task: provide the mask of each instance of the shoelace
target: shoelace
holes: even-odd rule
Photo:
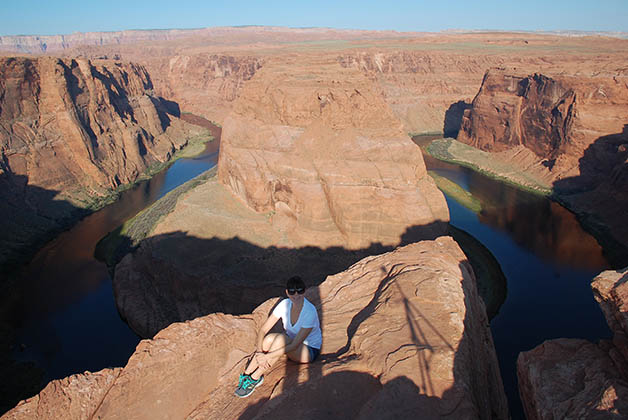
[[[248,376],[244,378],[243,383],[243,388],[247,388],[247,389],[252,386],[254,387],[259,381],[258,379],[257,381]]]

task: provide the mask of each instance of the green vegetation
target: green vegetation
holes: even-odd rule
[[[428,171],[428,173],[434,180],[438,188],[444,193],[463,206],[477,214],[482,210],[482,203],[470,193],[451,180],[441,176],[432,171]]]
[[[496,179],[523,190],[536,194],[546,196],[552,194],[552,189],[544,182],[534,176],[521,171],[514,170],[511,164],[498,161],[491,154],[467,145],[450,138],[445,138],[432,141],[425,150],[428,154],[437,159],[462,166],[467,167],[494,179]]]
[[[175,152],[173,156],[166,162],[157,162],[149,166],[134,182],[118,186],[116,189],[112,190],[107,195],[80,202],[81,206],[93,212],[98,210],[116,201],[121,193],[129,189],[138,183],[151,178],[156,174],[168,168],[177,160],[181,158],[190,158],[198,155],[203,152],[206,143],[214,140],[207,130],[206,132],[190,138],[185,147]]]
[[[217,171],[215,167],[190,180],[171,191],[152,205],[142,211],[99,241],[96,247],[95,256],[98,260],[105,262],[111,268],[115,266],[123,256],[132,251],[138,246],[141,241],[149,235],[162,218],[166,216],[173,211],[180,197],[184,194],[215,176]]]
[[[477,282],[478,292],[485,304],[487,313],[489,320],[496,316],[507,295],[507,280],[498,262],[490,251],[480,242],[471,235],[466,232],[449,224],[449,233],[459,245],[467,257],[473,269]]]
[[[429,131],[425,132],[412,132],[408,133],[408,136],[411,138],[418,136],[434,136],[443,135],[443,132],[441,131]]]

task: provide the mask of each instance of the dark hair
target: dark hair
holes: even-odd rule
[[[305,289],[306,288],[305,284],[301,278],[300,276],[293,276],[287,280],[286,289],[297,289],[301,288]]]

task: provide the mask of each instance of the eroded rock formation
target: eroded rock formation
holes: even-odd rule
[[[153,94],[151,78],[141,65],[52,58],[5,58],[0,60],[0,185],[2,189],[0,209],[2,236],[0,266],[10,260],[23,248],[32,247],[39,237],[47,237],[48,232],[64,226],[87,208],[95,206],[118,186],[133,182],[153,164],[166,161],[192,137],[204,134],[205,130],[183,122],[174,115],[167,113],[161,99]]]
[[[281,362],[266,375],[264,382],[249,399],[237,399],[233,394],[237,379],[254,347],[255,334],[278,299],[268,300],[250,315],[236,316],[214,314],[168,327],[151,340],[142,341],[123,369],[84,374],[53,382],[38,396],[22,402],[2,419],[43,418],[129,418],[140,419],[169,418],[218,419],[263,416],[278,418],[396,418],[400,417],[494,419],[508,418],[508,411],[484,306],[478,296],[473,274],[463,253],[450,237],[442,237],[435,240],[413,244],[379,256],[368,257],[344,272],[330,277],[318,287],[309,288],[306,295],[319,309],[323,334],[321,359],[310,366]],[[75,401],[84,401],[88,394],[90,403],[77,410]],[[78,382],[90,385],[81,388],[71,385]]]
[[[397,117],[403,122],[405,131],[409,133],[436,133],[443,132],[447,135],[452,135],[452,130],[458,131],[462,111],[468,107],[487,68],[501,65],[509,58],[493,55],[466,55],[462,53],[399,51],[388,51],[384,49],[379,52],[364,51],[341,54],[336,60],[344,67],[358,69],[378,83],[383,93],[386,101]]]
[[[448,220],[448,210],[443,196],[427,174],[421,153],[404,131],[401,123],[390,110],[377,86],[355,70],[342,68],[334,63],[317,63],[315,67],[291,62],[289,71],[283,64],[275,66],[267,65],[247,84],[233,111],[224,123],[218,174],[219,180],[256,212],[272,212],[273,223],[296,244],[320,246],[342,246],[352,249],[367,247],[374,242],[390,245],[399,244],[401,235],[410,227],[425,231],[425,237],[443,232],[432,226],[435,222]]]
[[[197,53],[188,55],[177,55],[154,59],[145,59],[146,67],[150,73],[157,93],[161,96],[176,102],[184,111],[203,116],[208,119],[222,123],[233,107],[233,103],[239,95],[244,83],[252,77],[260,68],[263,64],[263,58],[250,55],[234,55],[203,53]]]
[[[601,307],[613,334],[612,342],[604,340],[597,344],[579,339],[563,339],[549,340],[532,350],[520,354],[517,363],[520,392],[527,418],[531,420],[542,419],[569,418],[594,419],[600,418],[617,419],[628,417],[628,314],[626,308],[628,304],[628,269],[614,271],[607,271],[598,276],[592,284],[594,295]]]
[[[628,230],[625,220],[628,202],[628,161],[626,119],[628,112],[628,77],[624,70],[606,71],[596,75],[569,76],[563,75],[550,77],[539,74],[523,76],[511,70],[493,69],[486,73],[480,90],[473,101],[472,108],[465,112],[458,140],[486,151],[494,152],[513,151],[510,155],[502,152],[501,157],[508,160],[515,166],[553,184],[553,191],[561,201],[587,221],[588,228],[613,238],[618,243],[627,246]],[[528,161],[532,154],[537,161],[532,164]]]

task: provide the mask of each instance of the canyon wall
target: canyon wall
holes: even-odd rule
[[[491,419],[508,419],[508,410],[484,306],[478,295],[474,275],[462,251],[449,236],[413,244],[382,255],[366,257],[344,272],[328,277],[319,287],[308,288],[306,296],[318,309],[323,337],[320,360],[303,366],[281,360],[266,376],[264,381],[247,400],[233,396],[238,378],[254,348],[256,332],[279,299],[268,300],[250,314],[235,316],[216,313],[187,322],[170,325],[153,339],[142,341],[124,368],[77,375],[50,383],[39,395],[23,402],[3,416],[2,420],[57,418],[144,419],[167,418],[215,419],[247,417],[298,418],[397,418],[401,417]]]
[[[49,233],[64,227],[87,209],[97,207],[116,187],[133,182],[153,165],[167,160],[191,138],[206,134],[206,130],[186,123],[167,111],[161,98],[154,95],[151,79],[143,67],[132,63],[100,62],[52,58],[0,58],[0,183],[2,190],[0,209],[3,230],[0,265],[10,262],[24,249],[33,248],[33,243],[48,238]]]
[[[623,72],[593,76],[572,76],[564,75],[549,77],[542,74],[525,75],[506,69],[491,69],[485,75],[479,91],[473,101],[471,109],[465,113],[461,130],[458,140],[486,151],[501,151],[521,145],[533,151],[552,173],[555,180],[577,175],[592,168],[580,168],[578,161],[592,144],[601,137],[611,134],[622,133],[628,111],[628,75]]]
[[[555,197],[580,216],[588,228],[622,246],[628,246],[628,230],[625,220],[625,210],[628,205],[628,124],[628,75],[625,70],[602,71],[594,75],[566,75],[548,76],[540,74],[522,75],[510,69],[492,69],[487,72],[470,109],[465,112],[458,140],[489,152],[513,152],[500,154],[515,167],[531,173],[551,183]],[[533,156],[534,164],[521,159]]]
[[[89,32],[85,33],[79,32],[63,35],[34,35],[0,36],[0,52],[37,54],[38,53],[50,52],[57,53],[80,45],[95,46],[101,46],[111,44],[116,44],[135,43],[145,41],[166,41],[184,37],[189,37],[199,33],[199,30],[188,30],[171,29],[167,30],[148,30],[144,31],[138,30],[113,31],[109,32]]]
[[[202,116],[212,121],[222,123],[232,108],[234,102],[239,95],[244,83],[252,77],[263,66],[263,58],[250,55],[234,55],[203,53],[197,53],[186,55],[177,55],[156,59],[149,59],[143,60],[151,76],[157,94],[177,103],[181,110]]]
[[[593,282],[592,286],[595,298],[600,305],[613,334],[612,341],[603,340],[598,343],[592,343],[582,339],[560,339],[550,340],[529,351],[521,353],[517,361],[520,394],[524,405],[526,416],[528,420],[566,418],[599,418],[618,419],[628,417],[628,318],[626,308],[628,304],[628,269],[602,272]]]
[[[193,45],[224,44],[284,43],[320,40],[320,41],[342,39],[396,38],[404,34],[394,31],[382,31],[348,30],[328,28],[292,28],[265,26],[250,26],[246,27],[213,27],[194,29],[169,29],[133,30],[98,32],[78,32],[62,35],[18,35],[0,36],[0,52],[37,54],[47,52],[56,54],[79,47],[98,48],[109,46],[132,45],[142,44],[146,46],[176,42],[182,42]]]
[[[344,67],[357,69],[378,83],[384,94],[385,99],[395,114],[404,124],[404,129],[409,133],[438,133],[443,132],[447,135],[455,137],[463,111],[468,107],[487,68],[502,65],[505,61],[516,62],[508,57],[481,54],[473,55],[435,51],[430,52],[420,51],[392,51],[384,49],[377,52],[368,51],[339,54],[336,60]]]
[[[433,223],[448,221],[448,209],[442,194],[427,174],[420,150],[406,134],[401,123],[390,110],[377,86],[357,71],[343,68],[335,63],[317,62],[314,67],[296,63],[267,65],[248,82],[223,128],[218,173],[218,179],[251,208],[258,212],[273,212],[273,220],[297,245],[342,246],[352,249],[367,247],[374,242],[390,245],[399,243],[402,234],[412,226],[430,236],[444,232],[432,228]]]

